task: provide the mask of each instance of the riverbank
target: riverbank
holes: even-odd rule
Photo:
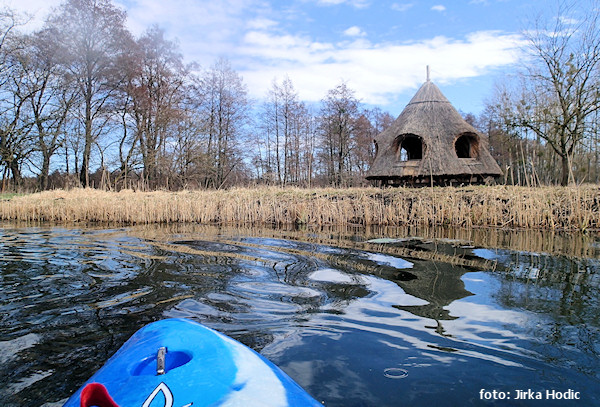
[[[95,222],[125,225],[163,223],[211,223],[268,225],[296,224],[428,226],[445,225],[459,227],[523,228],[581,230],[600,229],[600,187],[591,185],[575,187],[547,187],[535,188],[504,186],[479,186],[411,189],[407,188],[386,189],[372,188],[335,189],[331,188],[311,189],[264,187],[223,190],[135,192],[130,190],[111,192],[89,189],[58,190],[17,196],[0,201],[0,220],[31,223],[42,222],[70,223]]]

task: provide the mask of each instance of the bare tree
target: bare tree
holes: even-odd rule
[[[18,188],[22,185],[22,168],[24,164],[34,151],[34,143],[31,138],[32,122],[26,118],[25,108],[30,98],[28,90],[21,81],[23,74],[21,70],[14,64],[13,68],[6,72],[8,78],[5,82],[2,92],[0,107],[0,161],[3,167],[3,190],[5,187],[6,174],[10,173],[15,187]]]
[[[20,64],[22,74],[21,83],[28,96],[25,110],[32,125],[31,135],[35,140],[35,150],[41,156],[38,160],[34,160],[33,165],[39,170],[38,187],[42,189],[47,189],[50,169],[51,159],[64,144],[65,126],[75,97],[73,89],[68,82],[68,76],[61,70],[57,61],[55,49],[46,32],[42,31],[24,38],[25,46],[15,54]]]
[[[385,112],[378,108],[364,109],[357,118],[355,128],[355,134],[351,141],[351,152],[352,172],[356,180],[355,183],[360,183],[364,182],[364,177],[373,162],[376,153],[374,140],[377,135],[390,126],[394,119],[389,113]]]
[[[330,183],[335,186],[342,186],[346,181],[350,172],[349,164],[351,140],[353,138],[359,113],[359,102],[356,98],[353,90],[349,88],[344,81],[341,84],[330,90],[322,101],[321,115],[322,149],[322,156],[325,161],[326,172]]]
[[[17,56],[16,56],[25,45],[24,38],[16,33],[16,28],[19,24],[19,19],[12,10],[6,9],[0,11],[0,167],[2,171],[2,191],[6,188],[7,174],[11,174],[15,187],[20,187],[22,180],[22,167],[33,151],[30,135],[31,127],[31,122],[26,119],[25,108],[30,98],[30,93],[22,81],[25,74]]]
[[[243,152],[239,148],[249,120],[247,95],[247,91],[242,79],[232,68],[229,62],[225,59],[219,59],[211,68],[204,72],[200,89],[202,101],[199,111],[203,121],[203,129],[207,139],[207,154],[210,160],[204,184],[218,188],[223,186],[232,172],[242,161]]]
[[[278,183],[283,186],[290,182],[298,183],[300,179],[300,165],[302,150],[302,140],[307,129],[305,125],[307,112],[305,105],[301,102],[290,78],[286,76],[279,85],[274,79],[267,95],[267,100],[264,104],[261,119],[261,128],[265,136],[265,148],[264,171],[266,175],[274,173]]]
[[[206,151],[201,126],[201,121],[195,115],[193,110],[187,109],[183,117],[177,122],[173,140],[173,148],[172,161],[173,171],[176,176],[174,180],[174,187],[179,188],[199,187],[202,183],[202,178],[207,165],[206,158]]]
[[[153,25],[137,42],[137,49],[138,55],[130,66],[127,84],[127,91],[128,111],[134,123],[132,149],[135,144],[141,153],[145,179],[151,187],[156,187],[163,176],[167,176],[170,163],[168,148],[168,142],[177,130],[177,123],[183,119],[183,103],[186,78],[188,74],[183,62],[183,57],[180,53],[176,43],[165,38],[163,30]],[[123,145],[126,134],[124,134],[120,144]]]
[[[525,90],[523,97],[513,108],[513,125],[532,132],[538,137],[546,141],[560,158],[562,171],[561,184],[566,185],[572,180],[571,172],[574,153],[590,129],[590,121],[600,107],[599,75],[600,71],[600,3],[596,0],[592,0],[585,14],[582,10],[580,2],[560,3],[556,14],[549,18],[538,18],[531,29],[524,33],[531,55],[531,61],[523,75]]]
[[[11,67],[11,61],[12,51],[15,46],[14,40],[15,30],[19,24],[19,20],[14,11],[8,8],[5,8],[0,10],[0,88],[8,81],[10,76],[7,74]]]
[[[46,24],[48,32],[52,33],[54,45],[61,54],[61,60],[68,73],[73,79],[79,93],[81,107],[80,118],[83,129],[83,148],[80,172],[80,183],[85,186],[90,186],[89,174],[90,160],[92,147],[107,125],[109,115],[113,113],[109,107],[111,99],[116,93],[124,72],[119,69],[119,59],[123,57],[125,51],[124,42],[130,40],[130,35],[125,28],[125,12],[113,5],[110,0],[66,0],[49,19]]]

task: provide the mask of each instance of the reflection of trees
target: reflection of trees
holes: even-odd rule
[[[531,311],[563,318],[570,323],[592,323],[596,326],[600,325],[597,313],[589,305],[597,305],[597,288],[599,280],[600,263],[593,259],[576,259],[519,252],[503,252],[505,261],[506,277],[502,282],[499,299],[506,306],[517,307]]]
[[[599,358],[600,350],[597,345],[600,341],[600,318],[598,312],[599,299],[598,290],[600,263],[594,259],[577,259],[528,253],[507,251],[501,253],[505,262],[506,274],[500,280],[501,284],[497,294],[497,300],[503,307],[524,310],[537,314],[545,322],[528,327],[531,335],[539,339],[542,346],[553,345],[557,352],[563,353],[560,357],[565,360],[574,360],[574,369],[587,370],[586,363],[581,363],[586,357]],[[547,350],[545,354],[552,354]]]
[[[593,233],[563,232],[558,231],[529,229],[523,230],[502,230],[486,228],[475,229],[442,227],[425,228],[415,228],[384,226],[372,226],[365,234],[365,240],[387,236],[418,236],[422,240],[454,242],[460,245],[471,245],[482,248],[499,249],[506,249],[539,253],[545,253],[553,255],[563,255],[580,258],[595,257],[600,253],[600,245],[598,241],[598,236]]]
[[[235,226],[226,226],[191,224],[165,224],[163,225],[140,225],[129,229],[135,236],[154,240],[158,238],[170,239],[175,234],[193,236],[201,235],[205,238],[212,236],[244,236],[269,237],[296,240],[340,247],[363,248],[370,251],[373,246],[361,243],[371,239],[385,237],[397,237],[418,236],[421,242],[444,242],[452,246],[471,245],[482,248],[514,250],[582,258],[596,257],[600,252],[600,237],[592,233],[563,232],[544,230],[502,230],[486,228],[474,229],[442,227],[421,227],[375,226],[366,227],[356,226],[336,226],[332,225],[310,226],[282,225],[277,227]],[[430,251],[429,256],[436,256],[435,251]],[[410,256],[410,253],[398,254]]]

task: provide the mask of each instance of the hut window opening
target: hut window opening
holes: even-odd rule
[[[478,139],[476,135],[471,133],[465,133],[456,139],[455,144],[455,148],[456,154],[458,158],[477,158],[479,150],[479,144]]]
[[[397,149],[397,156],[400,161],[418,160],[422,159],[423,155],[424,146],[421,137],[414,135],[404,135],[400,136],[396,139]]]

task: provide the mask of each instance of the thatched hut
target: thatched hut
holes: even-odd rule
[[[501,170],[491,155],[487,138],[464,120],[435,84],[427,79],[392,125],[375,137],[376,153],[375,159],[365,178],[382,185],[452,185],[490,182],[501,175]]]

